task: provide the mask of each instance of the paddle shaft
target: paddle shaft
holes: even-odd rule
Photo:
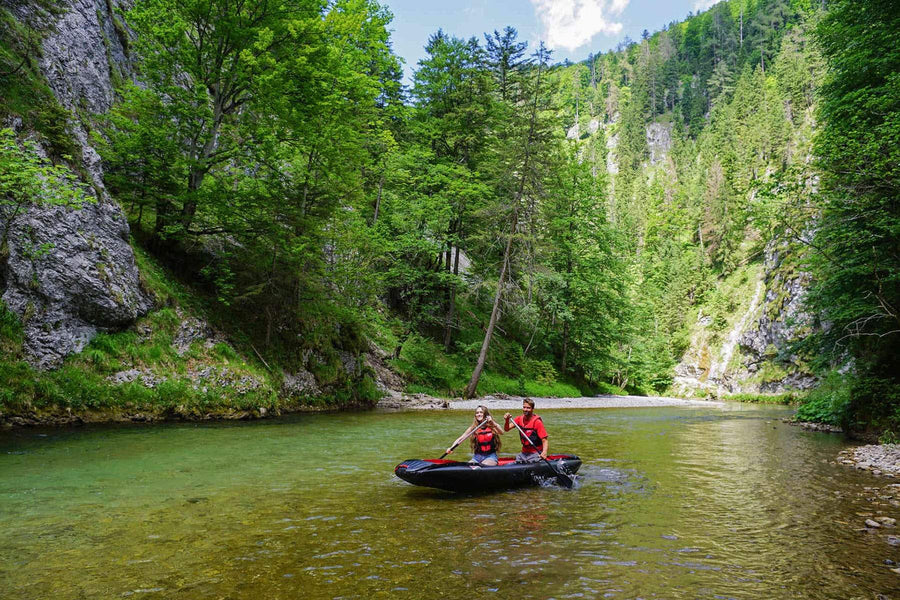
[[[557,481],[563,486],[569,488],[573,487],[573,480],[567,475],[558,469],[548,460],[539,454],[541,460],[545,462],[556,475]],[[510,420],[519,432],[522,438],[527,441],[529,445],[539,452],[543,452],[542,448],[538,448],[525,433],[514,419],[510,419]]]
[[[464,441],[467,439],[477,431],[490,424],[492,421],[486,419],[481,424],[474,428],[461,439],[450,447],[449,451],[444,453],[439,459],[443,459],[460,445]]]

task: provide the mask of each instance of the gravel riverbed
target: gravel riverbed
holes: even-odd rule
[[[882,445],[869,445],[852,447],[841,451],[836,459],[838,463],[858,469],[868,471],[877,476],[900,477],[900,444],[884,444]]]
[[[564,398],[549,398],[531,397],[535,402],[535,410],[544,409],[571,408],[634,408],[672,406],[688,406],[719,407],[724,406],[723,402],[651,396],[628,396],[603,395],[592,397]],[[474,400],[453,400],[448,404],[450,409],[472,410],[482,404],[492,410],[499,409],[521,409],[523,397],[507,396],[487,396]]]
[[[701,407],[722,407],[725,403],[716,401],[694,400],[667,397],[602,395],[593,397],[563,398],[550,398],[532,397],[536,405],[536,410],[564,408],[636,408],[670,406]],[[440,409],[471,410],[480,405],[486,406],[491,410],[504,410],[521,409],[523,396],[489,395],[474,400],[452,399],[443,399],[421,394],[405,394],[397,393],[383,398],[378,407],[386,409]]]

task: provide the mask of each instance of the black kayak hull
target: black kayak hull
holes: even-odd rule
[[[410,459],[398,464],[394,471],[398,477],[411,484],[455,492],[472,492],[501,490],[556,482],[556,473],[553,468],[558,469],[570,476],[577,472],[581,465],[581,459],[572,455],[553,455],[548,460],[552,463],[553,469],[545,460],[534,463],[516,463],[510,459],[501,459],[501,464],[497,466],[474,466],[469,463],[453,461]]]

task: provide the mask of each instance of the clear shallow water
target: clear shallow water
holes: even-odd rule
[[[435,598],[469,596],[504,598],[853,598],[896,597],[900,579],[883,561],[900,561],[900,551],[885,540],[898,529],[861,533],[865,513],[900,518],[898,507],[873,509],[866,488],[891,483],[830,464],[843,443],[840,438],[801,430],[779,422],[785,411],[733,405],[724,410],[678,408],[541,411],[551,435],[551,450],[577,453],[584,461],[577,489],[537,488],[486,495],[460,496],[408,485],[392,475],[392,468],[405,458],[438,456],[470,421],[469,411],[314,415],[251,423],[0,432],[0,598]],[[505,451],[515,451],[516,437],[507,434]]]

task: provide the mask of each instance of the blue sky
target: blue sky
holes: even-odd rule
[[[424,46],[429,36],[439,28],[457,37],[468,38],[475,35],[483,42],[483,34],[510,25],[518,30],[520,39],[529,42],[529,48],[534,48],[541,39],[552,48],[554,61],[583,60],[592,52],[609,51],[627,36],[638,41],[643,30],[654,32],[671,22],[683,20],[690,11],[704,10],[718,0],[379,0],[395,14],[391,27],[394,51],[406,61],[405,72],[408,81],[419,59],[424,57]]]

